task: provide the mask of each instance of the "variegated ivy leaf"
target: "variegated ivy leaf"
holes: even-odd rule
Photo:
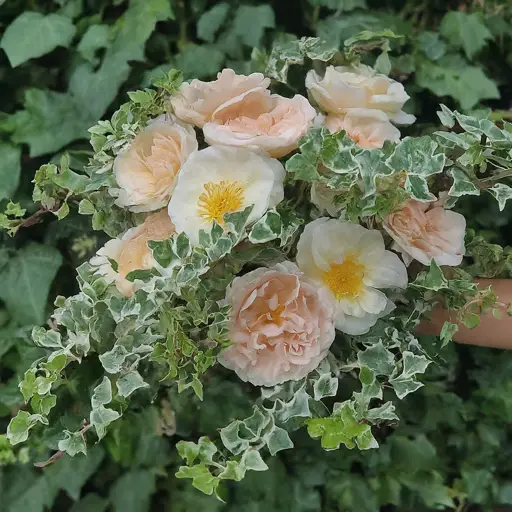
[[[271,78],[286,84],[289,66],[303,64],[305,58],[326,62],[332,59],[338,50],[337,45],[323,41],[320,38],[304,37],[299,40],[294,40],[278,44],[274,47],[268,60],[267,67],[265,74]]]
[[[426,202],[435,200],[435,197],[429,192],[427,178],[443,171],[446,159],[445,155],[437,151],[439,145],[428,136],[418,137],[419,138],[408,137],[404,138],[396,147],[394,152],[386,161],[387,165],[396,170],[401,170],[407,174],[405,188],[411,193],[412,197],[420,201]]]
[[[71,432],[65,429],[64,433],[65,437],[58,442],[58,449],[67,453],[72,457],[73,457],[79,453],[87,454],[87,448],[83,432]]]
[[[394,356],[392,352],[385,348],[381,340],[377,343],[367,348],[363,351],[358,352],[357,358],[360,365],[366,367],[377,375],[383,375],[390,376],[395,367]]]
[[[416,375],[424,373],[426,369],[432,361],[431,361],[422,355],[416,355],[408,351],[403,351],[402,369],[402,373],[391,378],[390,378],[389,382],[393,387],[398,398],[403,399],[408,394],[415,391],[424,385],[416,380]]]
[[[460,197],[464,195],[480,195],[480,191],[470,179],[464,171],[456,167],[449,169],[448,173],[453,179],[453,183],[451,187],[448,192],[449,196]]]
[[[7,437],[12,445],[14,445],[26,441],[28,438],[29,432],[37,423],[48,424],[48,422],[45,417],[39,414],[31,414],[26,411],[18,411],[17,415],[11,420],[7,428]]]
[[[146,387],[149,387],[149,384],[144,381],[139,372],[135,370],[131,370],[131,371],[127,373],[119,378],[116,384],[118,390],[118,394],[123,397],[127,397],[131,395],[135,390]]]
[[[489,193],[493,195],[498,202],[498,204],[500,211],[503,211],[505,207],[508,200],[512,198],[512,187],[509,186],[502,183],[497,183],[492,188],[486,189]]]

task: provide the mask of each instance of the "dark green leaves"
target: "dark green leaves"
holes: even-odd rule
[[[21,165],[20,166],[21,151],[20,147],[15,146],[11,144],[0,142],[0,199],[11,198],[16,190],[17,189],[20,175]]]
[[[5,301],[14,318],[22,324],[42,324],[45,319],[45,313],[49,289],[57,271],[61,264],[62,258],[59,252],[53,247],[32,243],[18,251],[17,255],[10,260],[0,273],[0,281],[2,285],[0,289],[0,298]]]
[[[459,47],[463,49],[468,59],[472,59],[474,55],[484,47],[489,39],[492,39],[492,35],[483,22],[481,15],[478,13],[469,13],[461,11],[451,11],[445,15],[441,23],[440,30],[442,35],[455,47]]]
[[[39,57],[53,50],[58,46],[68,47],[75,33],[75,28],[71,21],[68,17],[57,14],[50,14],[45,16],[38,12],[26,11],[16,18],[9,26],[5,32],[1,42],[0,47],[4,49],[9,59],[11,66],[15,67],[33,58]]]

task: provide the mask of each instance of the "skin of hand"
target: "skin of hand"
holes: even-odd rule
[[[436,307],[432,313],[431,322],[426,321],[422,322],[418,328],[419,334],[439,335],[442,327],[445,321],[450,321],[458,324],[459,330],[454,336],[454,340],[461,343],[495,348],[508,349],[512,349],[512,317],[507,315],[506,309],[502,307],[503,313],[502,317],[498,319],[494,317],[490,311],[481,317],[480,324],[473,329],[469,329],[454,320],[454,315],[441,307]],[[482,288],[486,288],[491,285],[498,298],[498,302],[506,304],[512,303],[512,279],[478,279],[477,284]]]

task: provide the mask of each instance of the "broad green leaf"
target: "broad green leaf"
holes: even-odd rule
[[[435,61],[441,58],[446,52],[446,45],[444,41],[440,38],[438,33],[427,31],[423,31],[418,37],[418,41],[422,50],[425,54],[430,60]]]
[[[252,48],[259,46],[266,28],[274,28],[275,24],[274,12],[271,6],[267,4],[262,4],[257,6],[240,5],[236,12],[234,20],[234,31],[244,44]]]
[[[82,498],[74,504],[70,511],[71,512],[105,512],[109,504],[107,500],[94,493],[89,493]]]
[[[134,469],[124,474],[118,479],[110,490],[109,497],[115,512],[145,512],[150,510],[150,501],[156,487],[156,476],[153,471],[145,469]]]
[[[45,319],[45,313],[50,286],[62,261],[61,253],[53,247],[34,243],[30,243],[18,251],[16,256],[10,260],[0,273],[0,281],[2,285],[0,289],[0,298],[4,300],[12,316],[21,324],[42,324]]]
[[[0,142],[0,200],[12,197],[16,191],[19,182],[21,166],[20,160],[21,156],[21,148],[8,143]]]
[[[460,10],[458,11],[454,10],[447,13],[443,19],[440,26],[440,32],[453,46],[462,48],[469,60],[486,45],[488,40],[492,39],[492,35],[483,22],[481,15],[478,13],[468,13]]]
[[[187,44],[177,56],[174,61],[174,66],[182,71],[185,79],[198,78],[208,78],[213,76],[222,69],[225,58],[224,54],[217,48],[212,45],[205,45]]]
[[[197,23],[197,33],[199,38],[210,43],[214,41],[216,34],[223,24],[231,6],[226,2],[222,2],[216,4],[210,9],[202,14]]]
[[[474,107],[478,102],[488,99],[498,99],[500,94],[495,82],[488,77],[480,67],[470,66],[461,56],[451,54],[443,57],[435,62],[426,60],[420,63],[417,68],[416,81],[418,86],[428,89],[439,97],[450,96],[457,100],[464,111]]]
[[[25,11],[16,18],[7,28],[3,36],[0,46],[6,52],[11,66],[15,67],[33,58],[37,58],[50,52],[58,46],[69,47],[75,33],[75,28],[71,21],[68,17],[57,14],[49,14],[45,16],[39,12]]]
[[[97,50],[110,47],[110,27],[106,25],[91,25],[86,31],[77,47],[78,52],[82,55],[82,57],[95,66],[100,60],[96,55]]]
[[[63,457],[58,463],[52,464],[44,469],[45,476],[51,485],[58,489],[64,490],[73,500],[77,500],[80,496],[81,490],[89,479],[93,476],[103,460],[105,454],[103,450],[100,446],[94,446],[86,456],[80,456],[72,458],[68,456]]]

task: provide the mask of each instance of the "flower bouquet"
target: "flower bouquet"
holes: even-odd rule
[[[82,171],[65,154],[58,165],[42,165],[35,177],[34,199],[61,219],[74,207],[110,238],[91,260],[78,268],[79,294],[58,299],[49,327],[33,329],[33,342],[47,353],[26,372],[19,388],[31,410],[20,410],[7,428],[12,445],[25,441],[32,429],[49,429],[55,453],[46,465],[65,455],[76,456],[109,434],[128,412],[155,404],[164,412],[180,401],[181,407],[197,407],[211,381],[239,381],[248,413],[197,439],[182,439],[176,444],[183,463],[175,476],[190,479],[198,490],[222,497],[222,480],[241,480],[247,471],[266,471],[268,456],[293,447],[293,431],[303,428],[328,451],[344,446],[360,450],[376,449],[384,435],[382,427],[398,422],[394,403],[421,387],[421,376],[461,325],[476,326],[483,311],[499,308],[492,289],[479,289],[473,282],[483,239],[473,237],[465,260],[466,218],[454,210],[468,197],[490,192],[503,208],[512,191],[504,182],[512,149],[512,126],[454,112],[441,105],[439,115],[445,129],[431,134],[403,137],[397,126],[413,124],[415,117],[403,111],[408,98],[403,86],[385,75],[391,33],[364,33],[347,41],[342,52],[312,37],[278,44],[269,56],[255,52],[253,73],[239,74],[225,68],[214,81],[184,81],[176,69],[156,81],[153,88],[129,93],[130,99],[111,118],[89,129],[94,155]],[[445,322],[439,338],[421,343],[415,333],[437,303],[452,311],[453,322]],[[71,390],[66,384],[76,374],[88,407],[69,407]],[[11,231],[21,224],[12,208]]]

